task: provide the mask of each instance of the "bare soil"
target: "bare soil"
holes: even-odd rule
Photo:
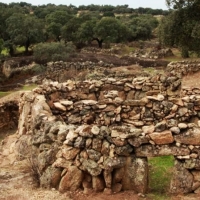
[[[183,77],[182,82],[182,86],[184,87],[188,87],[192,88],[190,87],[196,88],[194,87],[199,88],[200,88],[200,72],[197,72],[193,74],[189,74]]]

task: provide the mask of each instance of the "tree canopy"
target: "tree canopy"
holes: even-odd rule
[[[163,19],[159,29],[160,33],[160,40],[161,44],[171,46],[175,46],[181,49],[182,56],[185,57],[189,57],[189,51],[192,51],[200,55],[200,36],[199,38],[200,32],[199,28],[200,8],[200,1],[198,0],[166,0],[166,1],[168,5],[173,7],[174,9],[168,16]]]
[[[174,9],[178,9],[191,6],[195,5],[195,4],[199,3],[199,0],[166,0],[166,2],[169,7],[173,7]]]
[[[13,15],[9,17],[6,21],[7,28],[6,30],[10,37],[10,41],[16,45],[25,46],[25,50],[27,54],[28,50],[28,49],[31,44],[42,41],[43,39],[43,24],[34,16],[29,15],[25,15],[18,13],[14,13]]]
[[[65,5],[58,5],[51,4],[35,6],[25,2],[18,3],[12,3],[8,4],[0,3],[0,39],[5,47],[9,48],[11,54],[13,54],[15,46],[24,46],[27,53],[30,46],[42,41],[47,42],[54,41],[58,42],[65,41],[66,43],[71,41],[77,46],[89,44],[94,40],[96,40],[101,48],[103,43],[118,42],[123,42],[137,40],[143,40],[151,38],[153,29],[157,26],[156,20],[151,13],[154,10],[149,8],[143,9],[134,9],[125,4],[116,6],[108,5],[96,5],[92,4],[87,6],[81,6],[77,7],[71,4],[69,6]],[[154,14],[160,14],[164,12],[163,10],[155,10]],[[197,32],[198,26],[196,26],[196,31],[192,31],[194,36]]]

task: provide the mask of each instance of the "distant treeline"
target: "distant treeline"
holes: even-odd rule
[[[105,12],[112,12],[118,14],[129,14],[133,13],[140,14],[162,15],[166,15],[170,12],[167,10],[158,9],[146,8],[141,7],[134,9],[135,8],[130,8],[129,5],[125,4],[126,5],[119,5],[115,6],[111,5],[97,5],[93,4],[89,5],[81,5],[77,7],[74,5],[70,4],[69,6],[65,5],[59,5],[60,8],[60,6],[65,7],[71,10],[76,13],[76,12],[83,11],[96,11],[104,13]],[[54,4],[41,5],[35,6],[31,4],[25,2],[15,3],[14,2],[9,4],[0,3],[0,7],[13,7],[18,6],[27,8],[37,12],[39,8],[39,11],[41,8],[50,7],[56,7],[56,5]]]
[[[111,43],[129,42],[139,40],[147,40],[152,39],[155,28],[157,28],[159,21],[154,15],[148,14],[148,9],[142,9],[135,10],[128,8],[128,5],[114,7],[109,5],[99,6],[94,5],[86,6],[79,6],[78,8],[72,5],[67,6],[65,5],[58,5],[50,4],[38,6],[34,6],[25,2],[16,3],[6,4],[0,3],[0,52],[6,48],[11,56],[15,54],[16,47],[24,45],[26,54],[29,54],[29,49],[40,43],[51,42],[63,42],[66,44],[70,42],[77,47],[80,48],[86,45],[90,45],[93,41],[97,42],[100,49],[104,43],[107,47]],[[51,52],[55,52],[54,48]],[[140,11],[143,14],[139,14]],[[158,12],[157,14],[162,14]]]

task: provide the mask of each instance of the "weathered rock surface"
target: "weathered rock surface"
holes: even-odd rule
[[[83,178],[83,172],[80,170],[75,166],[73,166],[69,167],[66,171],[66,173],[62,178],[59,185],[59,191],[63,193],[64,192],[69,190],[74,191],[75,191],[80,188]]]
[[[192,190],[193,179],[194,179],[192,174],[186,169],[184,168],[180,162],[176,161],[175,163],[175,167],[173,171],[173,178],[171,182],[170,188],[170,192],[174,194],[183,194],[191,192]]]

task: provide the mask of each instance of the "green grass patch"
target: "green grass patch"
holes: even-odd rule
[[[13,92],[8,91],[10,92],[4,92],[0,91],[0,98],[1,98],[8,95],[12,93]]]
[[[29,85],[25,85],[20,88],[19,91],[28,91],[33,89],[37,87],[37,85],[35,84],[31,84]],[[9,91],[3,92],[5,91],[0,91],[0,98],[1,98],[13,93],[14,92],[18,91],[16,90],[14,91]]]
[[[31,90],[37,87],[37,85],[35,84],[31,84],[29,85],[24,85],[21,90],[25,91],[30,90]]]
[[[149,191],[152,196],[152,194],[155,196],[154,200],[159,199],[169,199],[168,197],[168,193],[170,185],[170,182],[172,178],[172,174],[174,163],[174,157],[172,156],[164,156],[160,157],[153,157],[148,159],[149,165]],[[156,198],[157,195],[160,198]]]

